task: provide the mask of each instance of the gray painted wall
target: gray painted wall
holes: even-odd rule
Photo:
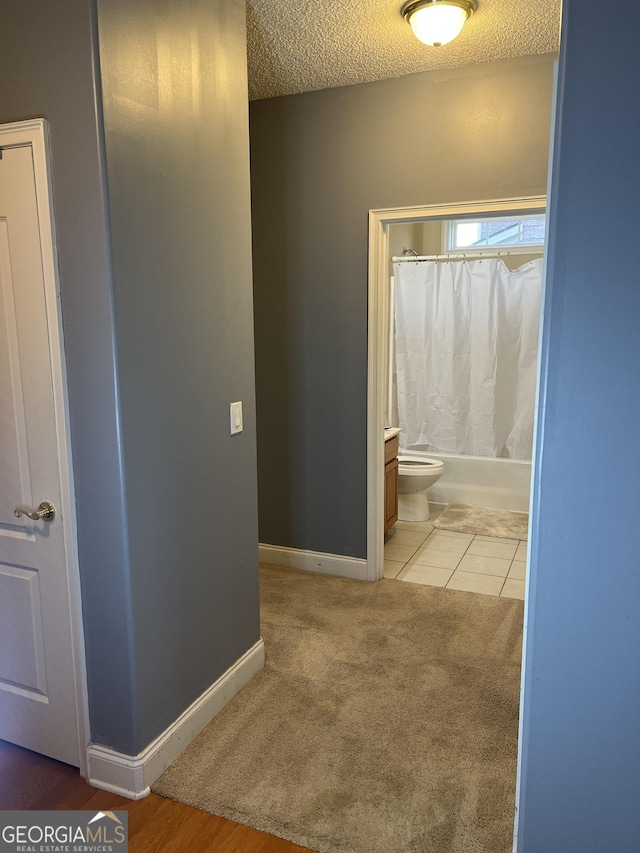
[[[48,119],[69,393],[92,741],[135,755],[258,639],[257,519],[248,139],[244,5],[243,0],[100,2],[107,146],[105,159],[95,3],[84,0],[5,0],[3,49],[0,53],[0,122],[43,116]],[[245,432],[230,438],[228,403],[244,400]]]
[[[519,845],[519,853],[625,853],[638,850],[640,834],[638,798],[640,679],[640,576],[636,534],[640,512],[638,477],[640,469],[638,369],[640,364],[640,290],[634,252],[619,249],[637,245],[637,189],[640,184],[640,127],[636,106],[640,100],[640,79],[637,73],[637,36],[640,8],[630,0],[607,3],[607,40],[603,47],[601,4],[593,0],[565,0],[551,191],[547,289],[542,352],[542,382],[535,466],[523,716]]]
[[[251,136],[260,542],[359,557],[366,557],[367,270],[368,209],[545,194],[546,188],[553,67],[553,56],[546,55],[254,102],[251,106]]]
[[[129,527],[139,726],[137,749],[147,745],[259,638],[253,324],[251,270],[249,161],[244,0],[137,0],[99,0],[98,6],[122,418]],[[244,433],[231,437],[229,433],[229,402],[244,402]]]
[[[136,697],[131,655],[133,641],[124,503],[120,459],[113,332],[113,311],[99,116],[96,105],[94,65],[95,22],[91,2],[72,0],[54,4],[48,0],[4,0],[2,7],[4,24],[0,66],[0,122],[7,122],[42,116],[48,120],[51,140],[51,163],[64,329],[73,456],[91,725],[94,741],[118,745],[126,752],[137,742]]]

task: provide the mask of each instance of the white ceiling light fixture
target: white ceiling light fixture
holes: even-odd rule
[[[456,38],[466,21],[477,8],[477,0],[411,0],[402,7],[401,13],[411,26],[416,37],[425,44],[436,47],[446,44]]]

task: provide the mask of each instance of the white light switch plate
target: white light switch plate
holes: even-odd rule
[[[243,432],[243,420],[242,401],[230,403],[230,429],[231,435]]]

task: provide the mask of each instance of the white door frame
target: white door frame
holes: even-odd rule
[[[384,442],[384,390],[387,367],[385,342],[388,338],[389,290],[389,251],[388,228],[390,224],[433,219],[444,219],[468,215],[532,213],[546,208],[546,196],[529,197],[415,207],[376,209],[369,211],[368,314],[368,393],[367,440],[367,579],[373,581],[383,578]]]
[[[65,556],[71,626],[75,701],[78,725],[78,749],[81,775],[87,776],[87,753],[89,738],[89,724],[85,655],[76,528],[66,375],[64,359],[63,334],[51,181],[50,177],[48,125],[45,119],[35,119],[0,125],[0,148],[31,146],[33,155],[36,200],[43,266],[44,291],[52,375],[52,382],[57,441],[57,451],[60,474],[61,500],[60,522],[64,529]]]

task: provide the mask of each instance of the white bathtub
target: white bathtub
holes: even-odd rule
[[[428,490],[429,502],[444,504],[455,503],[464,503],[476,506],[527,512],[529,508],[531,469],[531,461],[456,455],[440,453],[416,453],[412,451],[410,455],[425,456],[442,460],[445,466],[443,474],[436,484]]]

